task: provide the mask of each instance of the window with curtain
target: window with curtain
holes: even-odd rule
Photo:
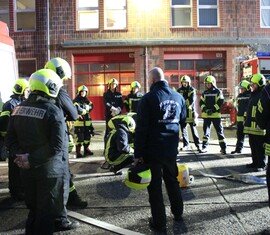
[[[36,28],[36,11],[35,0],[15,0],[14,4],[15,8],[13,9],[15,9],[14,13],[16,25],[15,29],[18,31],[24,31],[35,30]]]
[[[172,27],[191,27],[192,25],[192,0],[171,0],[171,17]]]
[[[77,3],[77,29],[80,30],[85,30],[98,29],[99,27],[99,7],[98,0],[90,0],[92,1],[86,0],[78,0]]]
[[[198,0],[198,26],[201,27],[217,27],[218,25],[218,18],[219,20],[218,13],[218,0]]]
[[[104,0],[104,29],[115,30],[127,29],[127,21],[126,0],[113,0],[115,1],[109,0]]]
[[[0,21],[1,21],[5,22],[8,26],[9,28],[10,26],[9,11],[9,1],[7,0],[1,0],[0,3]]]
[[[260,8],[260,24],[262,28],[269,28],[270,26],[270,0],[261,0],[260,3],[261,1]]]

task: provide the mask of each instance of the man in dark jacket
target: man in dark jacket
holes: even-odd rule
[[[29,84],[27,80],[22,78],[16,80],[15,84],[12,91],[13,93],[10,98],[12,98],[3,105],[2,113],[1,111],[0,118],[0,130],[1,136],[0,134],[2,148],[7,147],[4,145],[5,137],[7,130],[9,121],[12,113],[16,106],[17,106],[28,97],[29,89]],[[6,152],[8,156],[8,167],[9,189],[11,197],[15,200],[18,201],[24,200],[24,191],[23,186],[21,181],[20,170],[16,164],[14,162],[15,156],[11,155],[7,150]]]
[[[176,157],[178,152],[179,134],[179,123],[185,122],[186,112],[185,101],[181,95],[171,89],[164,77],[164,74],[161,68],[155,66],[149,73],[149,79],[152,84],[149,92],[143,96],[139,104],[137,115],[137,124],[135,134],[135,164],[142,161],[149,165],[152,176],[151,184],[148,186],[149,200],[151,208],[152,218],[149,223],[151,229],[158,232],[166,232],[166,215],[162,192],[162,177],[164,180],[171,206],[171,210],[176,221],[182,220],[183,204],[179,183],[177,179],[178,172],[176,162]]]
[[[265,142],[265,153],[268,157],[267,174],[267,182],[269,201],[269,208],[270,206],[270,161],[269,163],[270,155],[270,84],[269,84],[265,86],[265,87],[261,92],[259,101],[257,106],[256,119],[258,126],[262,129],[266,129]]]
[[[218,137],[220,148],[221,148],[220,153],[224,155],[225,153],[226,155],[226,145],[224,133],[222,124],[221,119],[221,106],[224,102],[224,98],[221,90],[216,87],[216,80],[214,76],[210,75],[208,75],[205,79],[204,81],[206,86],[206,89],[202,94],[200,102],[202,113],[201,115],[203,119],[203,131],[204,133],[202,147],[202,152],[207,152],[208,141],[210,137],[211,129],[211,123],[213,123],[215,129]]]
[[[250,96],[250,82],[246,81],[248,80],[244,80],[240,82],[239,86],[240,92],[236,99],[237,106],[237,141],[236,145],[235,150],[231,152],[231,154],[240,153],[242,152],[242,147],[243,149],[245,135],[244,132],[244,124],[245,114],[247,109]]]
[[[67,183],[65,179],[68,168],[68,161],[66,153],[68,142],[66,130],[66,126],[63,113],[55,104],[55,99],[57,96],[62,83],[57,74],[49,69],[41,69],[31,75],[30,82],[31,93],[28,99],[14,109],[7,132],[6,143],[12,154],[16,155],[15,163],[22,169],[22,178],[25,188],[25,201],[28,208],[29,212],[26,224],[26,234],[53,234],[55,219],[63,209],[64,205],[63,198],[67,197],[65,188]]]
[[[125,99],[124,104],[127,112],[137,112],[138,104],[140,100],[143,95],[139,90],[140,90],[141,86],[139,82],[137,81],[133,81],[130,86],[131,87],[131,91],[130,92]]]

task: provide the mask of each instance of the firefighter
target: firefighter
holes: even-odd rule
[[[126,116],[129,116],[133,118],[136,124],[137,117],[137,113],[133,112],[128,112],[130,113],[118,115],[110,119],[108,123],[109,132],[117,128],[118,125],[123,123],[123,119],[124,120]]]
[[[84,110],[82,114],[78,116],[80,117],[74,122],[74,131],[76,147],[76,158],[80,158],[93,155],[94,154],[89,148],[91,137],[92,134],[93,136],[94,130],[90,113],[93,109],[93,105],[92,103],[87,97],[88,92],[88,88],[84,85],[82,85],[78,87],[77,91],[77,95],[73,101],[75,106]],[[81,148],[83,144],[84,150],[84,155],[81,154]]]
[[[107,136],[108,132],[108,127],[107,125],[109,120],[113,117],[117,115],[121,114],[121,109],[122,111],[123,105],[122,95],[121,93],[117,91],[118,84],[119,84],[117,80],[114,78],[113,78],[108,81],[108,90],[104,93],[103,98],[104,105],[105,109],[105,114],[106,128],[105,132],[104,141],[105,143],[105,137]]]
[[[139,90],[140,90],[141,86],[139,82],[138,81],[134,81],[130,84],[131,90],[130,92],[125,99],[124,104],[127,112],[137,112],[137,110],[138,104],[140,100],[143,95]]]
[[[114,172],[115,173],[121,169],[132,163],[134,159],[134,150],[132,146],[134,145],[134,133],[136,124],[135,123],[134,119],[130,116],[126,115],[123,119],[121,123],[116,126],[116,129],[113,129],[108,135],[106,139],[105,148],[105,158],[106,160],[111,166],[110,170]]]
[[[186,105],[186,109],[187,115],[185,123],[181,126],[181,128],[183,139],[183,146],[182,150],[190,150],[188,132],[187,128],[187,124],[189,124],[195,145],[198,151],[201,153],[202,151],[200,147],[200,141],[198,133],[196,126],[197,122],[197,113],[195,109],[195,106],[196,92],[195,88],[191,86],[191,80],[189,76],[185,75],[180,78],[181,86],[177,91],[179,93],[184,97]]]
[[[15,163],[21,168],[22,179],[25,187],[25,201],[28,209],[30,210],[27,218],[25,234],[53,234],[55,220],[64,207],[64,199],[68,196],[67,192],[64,188],[66,184],[65,175],[68,169],[68,159],[65,153],[68,143],[65,121],[62,110],[57,106],[55,101],[62,83],[57,74],[49,69],[41,69],[32,74],[29,81],[30,85],[31,93],[28,99],[15,108],[12,114],[8,129],[6,142],[12,154],[16,155]]]
[[[238,85],[240,93],[238,95],[236,99],[237,117],[237,141],[236,145],[235,150],[231,152],[231,154],[240,153],[242,152],[244,141],[245,135],[243,131],[244,129],[244,119],[245,119],[244,115],[247,109],[250,96],[250,82],[246,80],[242,80]]]
[[[270,155],[270,94],[270,84],[269,84],[265,86],[265,87],[261,92],[259,101],[258,102],[256,115],[256,119],[258,126],[262,129],[266,129],[265,142],[265,153],[268,157],[268,162],[266,175],[267,177],[267,182],[269,201],[269,208],[270,206],[270,161],[269,163]]]
[[[29,93],[29,84],[27,80],[22,78],[18,78],[20,79],[17,79],[14,86],[13,87],[12,91],[13,93],[10,98],[12,98],[3,105],[2,113],[1,111],[0,118],[0,131],[1,145],[4,149],[6,147],[4,143],[9,121],[14,108],[27,98]],[[24,195],[23,190],[20,174],[20,170],[14,162],[14,156],[10,154],[6,150],[6,154],[8,158],[8,168],[9,188],[10,194],[13,199],[17,201],[20,201],[24,199]]]
[[[78,113],[76,108],[73,104],[73,102],[65,89],[61,87],[58,94],[57,99],[56,97],[57,104],[63,111],[65,117],[66,123],[74,121],[78,118]],[[63,81],[70,79],[72,75],[71,72],[71,68],[68,62],[61,58],[57,57],[53,58],[46,63],[44,69],[50,69],[55,72],[60,78]],[[83,208],[87,207],[87,201],[83,201],[78,194],[72,179],[72,175],[69,168],[69,170],[67,173],[67,179],[69,182],[69,190],[68,188],[69,194],[68,200],[66,204],[72,207]],[[69,221],[67,217],[67,212],[65,207],[61,214],[56,221],[56,231],[68,230],[76,228],[79,224],[75,221]],[[69,131],[68,124],[67,126],[68,138],[69,142],[69,146],[73,144],[71,135]],[[68,151],[66,151],[67,157],[68,159]]]
[[[246,119],[244,123],[244,134],[249,134],[249,143],[251,150],[252,163],[246,165],[247,168],[259,172],[264,170],[265,166],[265,159],[264,146],[263,148],[265,137],[265,129],[261,129],[258,125],[256,119],[256,112],[257,106],[261,93],[261,92],[264,87],[266,83],[265,78],[262,74],[259,73],[252,76],[250,85],[251,89],[251,93],[247,109],[246,115]]]
[[[215,129],[218,137],[220,148],[221,148],[220,153],[224,155],[225,153],[226,155],[226,146],[222,123],[221,120],[221,106],[224,102],[224,98],[221,90],[216,87],[216,80],[214,76],[210,75],[209,75],[205,78],[204,82],[206,87],[206,89],[202,94],[200,102],[200,106],[202,111],[201,115],[203,119],[203,131],[204,133],[202,147],[202,152],[207,152],[208,141],[210,137],[211,127],[211,123],[213,123]]]

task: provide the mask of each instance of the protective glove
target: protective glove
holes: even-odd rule
[[[85,109],[88,113],[90,110],[90,106],[89,105],[85,105]]]
[[[14,163],[18,165],[19,168],[26,169],[30,169],[30,164],[28,159],[29,155],[30,154],[26,153],[24,154],[16,154],[16,160],[15,158]]]
[[[121,113],[121,109],[122,108],[118,107],[116,112],[116,116],[117,115]]]
[[[213,110],[211,109],[207,109],[206,112],[208,115],[212,115],[213,114]]]

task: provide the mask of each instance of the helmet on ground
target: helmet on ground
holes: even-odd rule
[[[260,87],[264,86],[266,84],[266,80],[263,74],[257,73],[258,74],[253,74],[251,79],[251,83],[252,83],[256,84]]]
[[[58,94],[60,89],[63,85],[62,81],[57,74],[53,71],[49,69],[40,69],[31,75],[29,80],[30,88],[31,91],[41,91],[51,97],[57,97]]]
[[[86,91],[88,94],[88,88],[84,85],[82,85],[78,87],[77,91],[78,95],[81,91]]]
[[[239,84],[238,86],[241,88],[245,88],[246,90],[250,90],[250,82],[246,80],[242,80]]]
[[[131,116],[126,115],[126,117],[124,117],[122,123],[123,121],[123,124],[127,127],[129,131],[133,133],[135,132],[136,124],[134,120]]]
[[[135,89],[133,88],[138,87],[140,89],[141,87],[140,83],[137,81],[133,81],[130,86],[131,86],[131,89]]]
[[[151,181],[151,172],[148,166],[144,164],[142,164],[134,166],[128,169],[126,177],[124,182],[126,186],[132,189],[140,190],[141,189],[146,189],[149,185]]]
[[[191,82],[191,78],[189,76],[185,75],[181,77],[180,80],[181,84],[182,82],[186,82],[190,84]]]
[[[209,75],[204,79],[204,83],[210,83],[214,86],[216,86],[216,80],[214,76],[210,75]]]
[[[24,94],[25,89],[29,87],[29,83],[26,79],[22,78],[18,78],[20,79],[17,79],[14,86],[13,87],[12,92],[15,94],[21,95]]]
[[[117,79],[113,78],[108,81],[108,85],[115,84],[118,86],[119,83]]]
[[[65,60],[61,58],[57,57],[52,59],[46,63],[44,68],[46,69],[50,69],[57,73],[58,76],[62,79],[70,79],[71,77],[71,68],[68,62]]]

